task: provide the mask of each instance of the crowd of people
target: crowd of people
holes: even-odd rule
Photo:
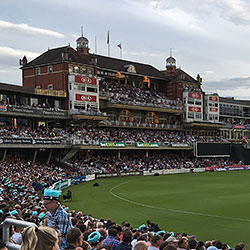
[[[40,250],[44,249],[59,250],[69,249],[84,250],[94,249],[103,250],[188,250],[192,249],[203,250],[215,250],[219,249],[228,250],[229,246],[225,245],[218,241],[199,242],[196,238],[185,233],[168,232],[160,229],[158,225],[148,220],[146,223],[135,228],[129,223],[125,221],[120,225],[110,219],[106,220],[93,218],[91,215],[86,215],[81,211],[77,211],[71,210],[67,207],[61,206],[58,199],[60,192],[55,190],[47,189],[55,182],[82,174],[80,166],[77,166],[77,161],[72,162],[72,166],[61,166],[57,164],[39,163],[32,164],[31,161],[22,159],[18,157],[12,156],[0,163],[0,224],[7,218],[17,219],[34,223],[38,227],[30,226],[25,229],[18,226],[10,226],[10,242],[21,245],[21,250],[28,250],[33,249]],[[159,157],[151,156],[138,159],[138,156],[123,157],[120,159],[110,156],[106,158],[102,156],[96,157],[92,156],[84,162],[83,168],[93,167],[93,162],[97,168],[110,172],[126,172],[141,170],[177,168],[203,166],[211,165],[220,163],[226,165],[232,163],[224,159],[191,159],[174,155],[167,155]],[[0,225],[0,249],[5,249],[2,240],[2,229]],[[244,246],[241,244],[234,249],[236,250],[243,250]],[[242,245],[243,248],[236,248]]]
[[[181,109],[180,104],[182,104],[182,102],[177,103],[175,100],[171,100],[167,98],[164,94],[158,91],[152,90],[151,89],[137,88],[129,84],[125,85],[126,84],[120,84],[117,82],[111,82],[103,81],[101,82],[100,83],[100,93],[110,97],[110,101],[113,102],[132,105],[142,105],[166,108],[175,109]]]
[[[67,138],[69,134],[68,133],[66,130],[60,129],[46,129],[45,127],[41,126],[38,128],[34,130],[30,129],[29,127],[21,126],[16,126],[18,127],[12,126],[2,126],[0,129],[0,137],[9,138],[44,138],[42,139],[51,138],[60,139]]]
[[[134,143],[141,142],[145,143],[150,142],[158,143],[175,142],[186,143],[190,145],[197,141],[202,142],[221,142],[226,140],[221,137],[217,136],[198,136],[186,135],[182,132],[175,131],[157,130],[148,130],[126,129],[122,129],[100,128],[85,128],[80,130],[76,130],[74,133],[75,136],[83,140],[84,144],[95,144],[99,142],[129,142]]]
[[[82,144],[98,144],[101,142],[126,142],[134,144],[139,142],[146,143],[157,143],[166,145],[173,142],[184,143],[193,146],[193,142],[225,142],[225,139],[219,136],[186,135],[184,132],[174,131],[160,130],[153,130],[123,129],[99,128],[89,128],[75,129],[69,128],[65,130],[63,129],[52,129],[46,128],[42,126],[34,130],[30,129],[29,127],[23,126],[13,127],[15,126],[2,126],[0,129],[0,137],[9,138],[32,138],[55,139],[68,139],[73,138],[82,140]]]
[[[105,173],[122,173],[126,172],[147,171],[158,170],[179,169],[183,169],[202,168],[214,166],[225,166],[234,165],[234,162],[227,158],[198,158],[185,156],[181,156],[176,154],[162,153],[161,155],[157,154],[153,154],[148,156],[134,153],[132,154],[121,155],[119,158],[117,155],[98,154],[100,155],[82,156],[82,157],[78,155],[74,157],[67,162],[70,166],[74,166],[78,168],[80,172],[84,174]]]

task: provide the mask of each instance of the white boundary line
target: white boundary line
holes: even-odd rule
[[[158,206],[153,206],[129,200],[118,195],[112,192],[114,190],[120,186],[121,186],[130,182],[132,181],[127,181],[122,183],[121,183],[113,187],[109,190],[109,193],[113,196],[119,199],[135,205],[154,209],[165,210],[170,212],[187,214],[199,216],[216,218],[221,219],[239,221],[250,222],[250,219],[246,219],[231,217],[222,216],[206,214],[194,212],[181,210],[172,209],[157,207]]]

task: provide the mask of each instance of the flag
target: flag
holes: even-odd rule
[[[110,42],[109,36],[109,32],[108,30],[107,39],[107,44],[111,43]]]
[[[122,44],[120,43],[116,46],[121,49],[122,49]]]

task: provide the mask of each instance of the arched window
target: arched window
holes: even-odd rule
[[[145,119],[145,123],[152,124],[158,124],[159,120],[157,115],[153,112],[148,112]]]

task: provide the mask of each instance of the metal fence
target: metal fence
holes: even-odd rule
[[[24,221],[13,219],[6,218],[2,225],[3,229],[2,233],[3,239],[3,241],[6,245],[8,249],[9,250],[20,250],[20,245],[14,244],[9,241],[10,237],[10,226],[12,225],[25,228],[25,227],[32,226],[37,226],[33,223]]]

